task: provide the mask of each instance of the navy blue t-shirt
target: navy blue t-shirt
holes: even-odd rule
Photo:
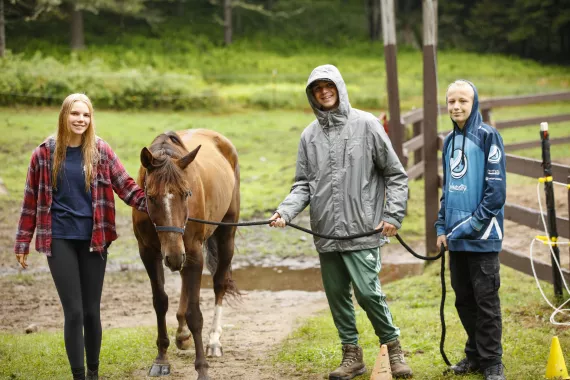
[[[91,240],[93,225],[93,218],[91,190],[85,191],[85,174],[83,168],[83,163],[81,147],[67,147],[65,160],[58,175],[57,184],[57,192],[54,188],[53,197],[53,201],[51,210],[52,218],[52,237],[60,239]]]

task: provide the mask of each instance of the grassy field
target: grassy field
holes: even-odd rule
[[[168,61],[160,57],[149,63],[150,56],[127,48],[119,55],[109,48],[89,48],[78,57],[50,59],[55,70],[46,74],[40,70],[45,61],[41,57],[31,65],[19,67],[21,56],[6,71],[0,66],[0,79],[21,78],[31,75],[37,86],[24,96],[52,97],[57,105],[65,96],[57,92],[46,93],[44,85],[57,76],[64,90],[82,91],[90,83],[103,78],[110,87],[125,81],[136,84],[148,77],[156,81],[184,82],[190,73],[200,78],[199,92],[195,94],[185,88],[187,96],[204,96],[208,93],[222,101],[204,111],[127,110],[115,112],[98,106],[97,95],[93,96],[98,134],[111,144],[132,176],[136,175],[141,147],[149,145],[156,135],[164,131],[192,128],[209,128],[223,133],[233,141],[240,155],[242,182],[241,219],[266,219],[288,192],[293,180],[297,146],[301,132],[314,116],[307,108],[303,90],[307,75],[314,66],[324,63],[336,63],[345,77],[353,104],[377,112],[386,108],[384,68],[380,45],[359,45],[332,57],[325,48],[310,52],[305,48],[296,56],[276,52],[252,53],[244,42],[226,50],[213,48],[202,54],[187,54]],[[505,362],[510,379],[540,378],[544,369],[551,336],[560,333],[564,350],[570,349],[567,331],[554,328],[547,323],[548,315],[530,278],[504,268],[502,295],[505,315]],[[567,89],[570,81],[569,68],[539,66],[534,63],[506,57],[442,51],[438,58],[440,103],[448,82],[461,76],[473,80],[478,86],[481,97],[551,92]],[[11,255],[12,239],[31,151],[47,136],[55,132],[58,108],[20,106],[0,108],[0,175],[10,195],[0,196],[1,223],[6,234],[1,241],[4,258]],[[397,324],[402,328],[405,348],[411,352],[410,363],[420,378],[440,379],[443,366],[438,356],[439,326],[437,315],[439,291],[436,266],[431,266],[424,275],[385,286]],[[60,333],[43,333],[39,335],[0,334],[0,378],[32,378],[30,374],[39,373],[41,378],[56,378],[67,369],[62,337]],[[323,315],[306,323],[274,358],[285,365],[291,365],[308,374],[325,373],[339,363],[338,340],[329,316]],[[140,358],[141,348],[152,350],[153,329],[104,330],[103,371],[121,376],[145,365]],[[403,49],[398,56],[402,112],[422,105],[421,54]],[[408,214],[401,232],[409,241],[425,237],[422,182],[411,182]],[[552,104],[494,110],[493,117],[497,120],[566,113],[569,103]],[[464,338],[450,300],[447,308],[449,357],[459,359]],[[274,233],[258,252],[287,255],[291,254],[291,240]],[[359,320],[369,368],[377,352],[377,344],[361,310]],[[538,125],[503,132],[505,144],[538,139]],[[570,136],[570,123],[551,124],[551,138]],[[552,147],[553,160],[568,159],[569,144]],[[134,238],[126,236],[112,246],[118,250],[134,245]],[[446,115],[440,115],[439,131],[449,130],[450,124]],[[117,207],[122,219],[128,221],[129,208],[119,202]],[[298,250],[304,254],[315,254],[309,240]],[[93,73],[82,86],[71,86],[87,72]],[[538,149],[515,153],[537,158]],[[30,364],[26,370],[18,366],[23,360]],[[116,67],[120,67],[118,75],[110,76]],[[0,64],[10,65],[9,58]],[[245,239],[252,232],[243,232]]]
[[[508,379],[519,380],[542,379],[545,372],[552,336],[558,336],[567,364],[569,359],[570,341],[570,327],[557,327],[549,323],[551,311],[541,297],[533,278],[503,266],[501,270],[501,285],[500,293],[503,317],[503,337],[504,363]],[[454,379],[455,375],[443,375],[446,366],[439,352],[441,328],[439,316],[439,307],[441,298],[440,263],[429,266],[421,276],[404,279],[384,285],[395,324],[400,327],[403,349],[407,351],[406,359],[414,372],[414,378],[435,380]],[[324,375],[336,368],[341,360],[340,342],[329,311],[305,322],[289,339],[275,356],[277,362],[290,365],[308,377],[320,374]],[[463,349],[466,337],[453,304],[455,298],[447,276],[447,288],[448,294],[445,307],[446,333],[445,353],[453,364],[464,357]],[[363,310],[357,308],[357,324],[368,372],[363,378],[369,377],[379,350],[378,340]],[[552,287],[542,283],[548,296],[552,296]],[[481,379],[480,375],[461,376],[462,379]],[[563,321],[564,316],[557,319]]]
[[[308,45],[294,52],[280,52],[259,49],[254,42],[242,41],[228,48],[212,46],[204,51],[194,45],[199,42],[181,41],[178,50],[162,55],[157,41],[151,39],[132,46],[93,46],[79,53],[67,54],[51,51],[35,54],[11,55],[0,61],[0,104],[45,104],[58,105],[69,92],[86,92],[98,106],[113,109],[152,109],[161,108],[207,110],[217,112],[247,108],[276,109],[297,109],[306,107],[304,88],[309,74],[314,67],[328,63],[338,66],[349,87],[351,103],[360,108],[387,108],[386,78],[382,44],[357,43],[350,47],[338,49],[331,55],[329,49]],[[469,79],[477,85],[482,98],[500,96],[545,93],[568,89],[570,82],[570,70],[566,67],[540,65],[534,62],[500,55],[488,55],[442,50],[438,55],[438,95],[440,102],[444,102],[445,89],[450,82],[458,78]],[[398,53],[399,91],[403,110],[422,107],[422,56],[420,51],[402,48]]]
[[[63,332],[53,333],[42,332],[37,334],[23,335],[16,335],[0,333],[0,359],[3,364],[0,370],[0,378],[5,379],[65,379],[70,377],[69,365],[64,346]],[[101,373],[114,374],[113,379],[124,379],[134,370],[145,367],[146,361],[156,355],[155,341],[156,337],[156,328],[152,327],[144,328],[116,329],[104,329],[103,334],[103,343],[100,357],[101,363]],[[175,333],[168,331],[171,335]]]

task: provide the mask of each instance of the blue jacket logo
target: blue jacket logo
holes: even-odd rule
[[[450,165],[451,176],[455,179],[459,179],[465,176],[468,166],[467,157],[461,149],[456,149],[453,153],[451,160]],[[458,151],[457,158],[453,158],[456,156],[456,152]]]
[[[493,144],[494,145],[491,145],[488,158],[488,162],[494,164],[495,164],[499,163],[502,157],[501,151],[497,145]]]

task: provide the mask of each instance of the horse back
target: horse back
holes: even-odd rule
[[[191,130],[178,131],[177,133],[189,151],[195,149],[198,145],[202,145],[202,146],[196,160],[203,161],[206,159],[212,159],[216,160],[220,154],[230,165],[234,172],[238,166],[238,157],[236,148],[230,140],[216,131],[204,129],[189,129]]]
[[[229,139],[215,131],[203,129],[177,131],[186,148],[190,151],[201,145],[200,149],[194,161],[189,167],[191,180],[199,180],[200,182],[201,194],[195,194],[204,199],[205,209],[204,219],[221,221],[229,211],[239,217],[239,168],[237,150]],[[230,211],[231,205],[238,209]]]

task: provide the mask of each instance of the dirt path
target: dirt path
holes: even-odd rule
[[[209,360],[212,379],[276,379],[299,378],[291,369],[276,368],[265,360],[268,353],[292,331],[298,321],[326,308],[326,299],[323,292],[287,291],[274,292],[264,291],[247,291],[240,302],[224,308],[222,344],[224,344],[224,357]],[[63,316],[56,291],[49,274],[39,274],[16,281],[10,277],[0,277],[0,285],[3,290],[0,294],[0,327],[1,331],[22,332],[31,323],[36,323],[41,331],[61,331]],[[102,319],[104,329],[139,326],[156,326],[149,282],[144,271],[129,271],[109,273],[106,278],[102,300]],[[193,364],[195,350],[181,351],[176,348],[171,337],[170,356],[172,368],[171,379],[194,379],[196,375]],[[166,278],[166,289],[171,301],[166,324],[174,329],[177,325],[175,316],[180,292],[180,279],[178,274],[167,273]],[[213,290],[204,288],[201,295],[201,304],[204,317],[204,333],[209,329],[213,315]],[[146,367],[132,374],[131,379],[146,379]],[[14,294],[23,294],[27,297],[13,297]]]

